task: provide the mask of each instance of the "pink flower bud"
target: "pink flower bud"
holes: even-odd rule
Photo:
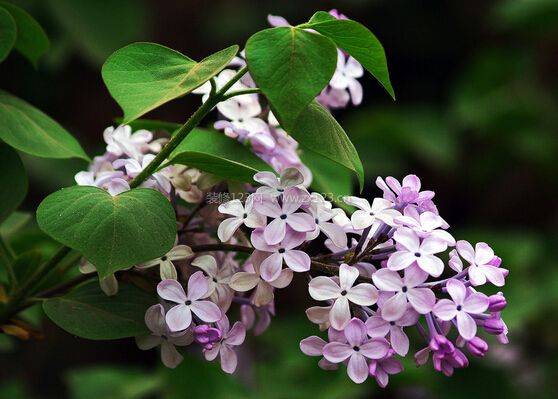
[[[470,353],[475,356],[480,357],[484,357],[484,356],[488,350],[488,344],[484,340],[479,337],[474,337],[474,338],[468,341],[467,340],[466,346]]]
[[[484,320],[483,326],[486,332],[490,334],[498,335],[503,333],[505,329],[505,326],[501,319],[489,319],[485,321]]]

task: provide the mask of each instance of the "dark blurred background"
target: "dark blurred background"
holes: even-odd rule
[[[306,21],[315,11],[334,8],[368,26],[384,44],[398,101],[392,102],[370,75],[362,79],[365,91],[363,105],[334,113],[356,144],[366,169],[368,196],[380,194],[374,185],[375,176],[419,174],[424,186],[437,192],[436,198],[441,214],[452,226],[455,237],[491,244],[511,272],[504,290],[509,304],[503,315],[510,329],[510,344],[502,347],[493,340],[486,359],[472,359],[470,368],[458,371],[449,379],[432,371],[430,364],[417,370],[410,360],[404,373],[391,378],[388,388],[381,391],[372,379],[360,386],[350,383],[344,371],[326,373],[317,368],[317,358],[306,358],[298,349],[299,340],[318,331],[303,317],[304,306],[308,304],[302,281],[279,293],[277,316],[265,336],[248,339],[241,369],[234,378],[221,373],[218,366],[189,356],[178,370],[162,370],[155,352],[139,352],[132,341],[94,342],[71,337],[44,319],[44,342],[17,342],[0,335],[0,398],[185,398],[199,396],[214,398],[468,398],[472,397],[549,398],[558,397],[558,277],[556,225],[558,221],[556,165],[558,142],[558,0],[443,1],[363,0],[316,1],[250,1],[246,0],[178,1],[27,0],[18,2],[43,25],[51,41],[51,48],[36,70],[15,52],[0,67],[0,86],[38,106],[78,137],[90,155],[103,152],[102,130],[122,114],[102,83],[100,66],[111,52],[132,41],[155,41],[198,59],[234,43],[242,45],[253,32],[267,27],[267,13],[282,15],[294,24]],[[45,195],[60,187],[73,184],[73,174],[87,166],[79,161],[50,161],[27,157],[24,162],[31,177],[30,193],[24,208],[31,211]],[[191,96],[170,103],[148,116],[178,122],[184,121],[200,100]],[[46,247],[55,246],[37,231],[31,231],[32,238]],[[38,308],[28,314],[39,324],[42,319]]]

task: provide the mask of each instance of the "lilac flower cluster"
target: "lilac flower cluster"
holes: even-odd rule
[[[152,279],[156,283],[159,302],[146,310],[145,321],[151,335],[137,338],[137,345],[144,350],[160,346],[162,362],[168,367],[174,368],[184,359],[176,347],[198,346],[208,362],[219,358],[222,370],[233,373],[239,364],[237,350],[250,330],[257,336],[266,330],[275,314],[275,293],[289,285],[297,272],[306,275],[310,297],[322,303],[306,310],[307,318],[328,334],[326,339],[313,335],[300,342],[303,354],[320,358],[318,365],[325,370],[333,370],[344,364],[350,379],[359,384],[371,376],[384,388],[390,376],[404,370],[399,358],[409,355],[412,346],[407,333],[411,327],[417,330],[422,342],[413,343],[412,347],[421,348],[414,355],[417,365],[426,365],[431,355],[434,369],[448,375],[468,365],[467,355],[481,357],[488,351],[488,344],[479,333],[495,335],[500,343],[506,343],[507,328],[500,315],[507,302],[501,292],[488,296],[477,290],[484,285],[503,286],[508,272],[488,245],[455,240],[433,201],[434,192],[421,190],[421,181],[414,175],[407,176],[400,182],[392,177],[375,180],[384,195],[371,201],[351,195],[343,198],[345,204],[356,209],[351,215],[319,194],[308,191],[312,179],[310,171],[300,160],[296,142],[282,129],[269,109],[264,107],[258,94],[251,92],[229,98],[216,106],[221,119],[215,123],[215,128],[240,141],[248,143],[254,152],[273,167],[280,176],[270,172],[257,173],[246,200],[234,199],[214,207],[203,200],[207,190],[225,191],[222,183],[196,169],[174,164],[159,170],[142,185],[161,191],[172,202],[178,216],[176,245],[164,256],[134,267],[134,271]],[[106,154],[96,157],[89,170],[76,174],[77,184],[99,186],[114,195],[129,189],[129,182],[145,168],[166,142],[145,129],[133,133],[128,125],[105,130]],[[337,70],[330,83],[317,98],[328,109],[360,104],[363,89],[356,79],[362,75],[362,66],[343,52],[339,52]],[[217,87],[222,87],[246,61],[239,56],[215,78]],[[112,276],[100,283],[107,294],[114,295],[118,288],[117,278]],[[255,83],[246,74],[230,91],[255,89]],[[211,88],[208,82],[194,91],[205,101]],[[240,319],[231,324],[229,316],[234,304],[240,308]],[[270,23],[276,27],[288,24],[283,18],[270,16]],[[94,272],[94,265],[83,266],[83,272]],[[240,252],[250,253],[247,259],[239,256]],[[345,17],[332,10],[332,16]]]

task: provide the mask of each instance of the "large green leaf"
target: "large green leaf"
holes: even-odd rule
[[[17,26],[17,37],[14,48],[24,56],[37,68],[39,58],[49,49],[49,41],[45,32],[39,23],[29,14],[24,10],[19,7],[7,2],[0,1],[0,6],[6,9],[12,16]]]
[[[169,163],[187,165],[218,176],[227,179],[248,182],[253,182],[253,175],[261,171],[272,171],[273,169],[245,146],[222,133],[210,130],[200,129],[194,129],[179,145],[171,155]]]
[[[6,144],[0,142],[0,159],[2,164],[0,168],[0,180],[2,183],[0,187],[0,223],[13,211],[17,208],[26,196],[28,184],[27,177],[23,164],[16,151]]]
[[[336,68],[337,54],[335,44],[328,38],[315,33],[293,27],[278,27],[261,31],[251,36],[246,45],[246,54],[248,66],[251,74],[258,86],[269,101],[276,115],[285,129],[290,130],[299,115],[329,82]]]
[[[144,321],[145,310],[157,301],[155,295],[151,295],[129,284],[120,284],[118,294],[109,297],[102,292],[99,286],[99,282],[95,280],[87,282],[79,286],[64,296],[51,298],[43,302],[43,308],[48,317],[61,328],[70,333],[82,338],[97,340],[112,340],[141,335],[149,333]]]
[[[6,58],[13,48],[16,41],[17,35],[17,30],[16,23],[10,13],[5,9],[0,7],[0,63]]]
[[[335,42],[337,46],[344,50],[361,63],[379,82],[388,92],[394,100],[395,94],[390,81],[386,57],[382,44],[370,30],[356,21],[343,19],[338,19],[325,12],[320,11],[313,16],[308,24],[304,24],[305,27],[309,27],[328,37]]]
[[[40,205],[37,211],[37,221],[41,229],[58,241],[82,253],[97,269],[102,279],[116,271],[163,255],[173,246],[176,234],[175,215],[174,210],[169,201],[160,193],[152,189],[142,188],[130,190],[113,197],[102,189],[89,186],[73,186],[56,192],[48,196]]]
[[[198,62],[191,59],[177,51],[155,43],[133,43],[118,50],[109,57],[102,68],[102,77],[110,93],[124,111],[124,118],[123,123],[128,123],[167,102],[189,93],[213,77],[226,67],[238,51],[238,46],[234,45],[218,52]]]
[[[354,146],[343,129],[329,112],[314,100],[301,114],[290,133],[306,151],[312,151],[354,172],[358,179],[361,191],[364,184],[364,173],[362,164],[358,154]]]
[[[312,171],[312,178],[311,189],[322,194],[327,199],[346,210],[351,210],[343,201],[341,197],[346,196],[353,195],[353,175],[349,169],[340,166],[335,162],[312,151],[302,151],[301,156],[302,162]]]
[[[48,158],[69,158],[76,157],[90,160],[87,156],[76,139],[54,120],[30,104],[0,89],[0,138],[13,147],[28,154]]]

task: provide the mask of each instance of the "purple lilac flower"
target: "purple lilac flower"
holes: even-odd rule
[[[251,241],[255,248],[261,251],[272,253],[262,263],[260,269],[261,276],[264,280],[269,282],[277,279],[281,273],[283,262],[292,270],[296,272],[304,272],[310,270],[311,259],[307,253],[300,250],[294,249],[304,242],[306,237],[306,233],[297,232],[287,227],[284,239],[281,242],[274,245],[269,245],[264,238],[264,230],[261,228],[254,230],[251,235]]]
[[[343,197],[344,202],[349,205],[359,208],[351,215],[351,221],[353,226],[357,231],[372,226],[377,221],[385,223],[389,225],[394,225],[394,218],[402,215],[397,210],[393,209],[393,203],[387,200],[380,198],[375,198],[372,203],[372,205],[365,199],[353,196]]]
[[[228,263],[225,263],[219,267],[215,258],[210,255],[203,255],[196,258],[192,261],[191,265],[200,268],[204,272],[207,277],[208,287],[207,293],[210,299],[224,312],[228,310],[232,302],[234,294],[233,290],[229,286],[230,280],[233,274],[232,269]]]
[[[228,241],[234,234],[239,227],[244,224],[248,227],[253,228],[262,227],[266,225],[266,218],[254,209],[254,195],[249,195],[244,205],[237,199],[232,200],[220,205],[218,209],[220,213],[234,216],[223,220],[220,225],[217,232],[219,239],[223,242]]]
[[[213,361],[218,355],[220,358],[220,363],[223,371],[230,374],[234,372],[236,369],[238,361],[236,352],[234,351],[234,347],[240,345],[244,342],[246,334],[246,330],[243,324],[239,320],[230,328],[229,319],[224,315],[223,318],[217,322],[217,327],[221,332],[221,340],[213,345],[211,349],[204,349],[204,355],[207,361]]]
[[[460,256],[470,263],[468,270],[470,280],[472,284],[476,286],[485,284],[487,280],[499,287],[504,286],[504,275],[501,269],[495,266],[491,265],[491,263],[495,257],[494,252],[486,243],[477,243],[474,250],[471,244],[463,240],[458,241],[456,246]]]
[[[459,333],[464,339],[469,340],[475,336],[477,331],[477,325],[472,315],[479,314],[487,310],[489,303],[488,297],[480,292],[468,293],[466,286],[459,280],[455,279],[450,279],[446,285],[448,293],[453,300],[446,299],[442,299],[437,302],[433,309],[433,313],[439,318],[446,321],[455,319]]]
[[[399,359],[395,358],[391,349],[387,355],[383,358],[375,360],[371,360],[369,367],[369,374],[374,377],[375,377],[376,381],[380,387],[385,388],[389,381],[389,375],[401,373],[404,369]]]
[[[207,297],[209,286],[207,280],[202,272],[196,272],[188,279],[188,294],[186,294],[182,286],[178,281],[170,279],[163,280],[158,284],[157,289],[158,295],[163,299],[177,304],[168,311],[165,318],[169,329],[173,332],[185,330],[192,324],[192,312],[202,320],[206,322],[215,322],[221,318],[221,311],[218,306],[209,301],[201,300],[203,298]]]
[[[356,383],[361,383],[365,381],[369,373],[367,359],[381,359],[387,355],[390,347],[388,342],[382,338],[377,338],[369,339],[367,335],[365,324],[361,319],[353,318],[347,325],[344,330],[344,334],[347,342],[331,342],[325,345],[323,349],[323,354],[326,359],[333,363],[341,363],[348,359],[347,372],[349,377]]]
[[[403,278],[397,272],[387,269],[381,269],[374,273],[372,277],[375,285],[381,292],[385,292],[391,295],[388,299],[384,301],[381,307],[382,311],[382,316],[385,320],[392,321],[396,321],[402,318],[406,311],[408,302],[419,314],[425,314],[431,311],[436,301],[434,293],[429,289],[420,286],[426,281],[428,275],[419,268],[415,266],[406,269]]]
[[[375,315],[368,318],[365,323],[367,328],[368,335],[373,338],[381,338],[385,337],[389,334],[390,343],[394,351],[399,355],[404,356],[408,353],[409,347],[409,339],[402,328],[414,325],[418,322],[419,314],[408,304],[403,316],[397,320],[393,321],[388,321],[381,316],[381,311],[378,311]]]

